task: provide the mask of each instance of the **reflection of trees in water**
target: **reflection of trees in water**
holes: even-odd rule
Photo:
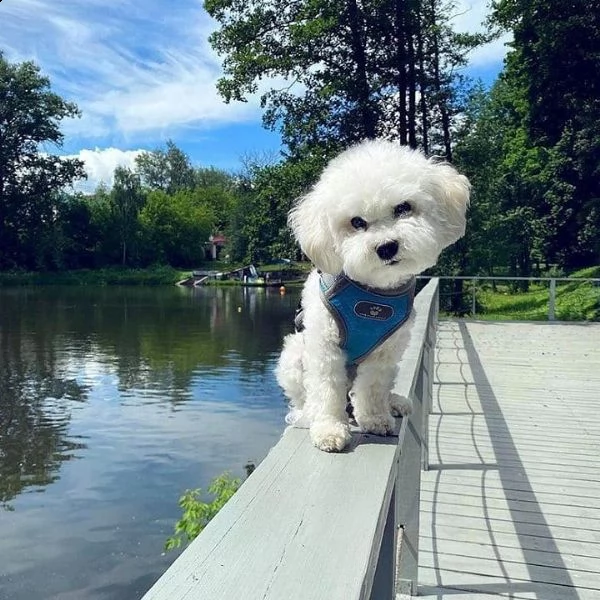
[[[205,287],[194,289],[130,289],[122,292],[123,296],[119,299],[121,315],[116,314],[116,297],[103,318],[104,324],[97,329],[101,334],[97,341],[102,350],[107,351],[112,347],[115,353],[120,383],[125,388],[147,386],[164,390],[174,401],[179,393],[181,400],[187,400],[184,391],[188,389],[193,376],[203,371],[213,372],[232,367],[259,375],[264,374],[269,365],[269,361],[280,349],[283,335],[292,329],[292,321],[297,299],[297,295],[280,296],[279,291],[256,288],[221,288]]]
[[[26,488],[34,486],[45,486],[58,478],[58,471],[61,463],[72,458],[75,451],[86,446],[68,437],[68,427],[70,419],[72,402],[85,400],[86,390],[74,380],[62,377],[54,336],[49,330],[57,324],[49,322],[39,328],[33,327],[36,319],[46,317],[45,312],[24,318],[27,313],[39,307],[31,303],[27,295],[2,293],[0,297],[0,504],[9,509],[7,503]]]
[[[153,395],[152,401],[165,401],[175,404],[189,400],[192,378],[229,370],[244,373],[248,378],[263,377],[279,348],[284,334],[290,331],[297,295],[280,296],[279,291],[251,288],[204,288],[195,290],[172,288],[38,288],[0,290],[0,502],[5,504],[29,486],[42,486],[56,480],[61,461],[70,459],[83,444],[68,435],[73,403],[86,400],[89,388],[96,382],[87,370],[93,367],[102,372],[116,373],[120,395],[125,396],[132,390],[148,389]]]

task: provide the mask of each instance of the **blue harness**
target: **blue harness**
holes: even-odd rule
[[[334,275],[320,273],[321,296],[325,305],[337,323],[340,335],[340,346],[346,353],[348,366],[357,365],[362,361],[405,323],[409,317],[412,309],[416,282],[414,277],[401,287],[392,289],[375,289],[364,287],[342,274]],[[296,316],[297,329],[301,330],[302,312]]]

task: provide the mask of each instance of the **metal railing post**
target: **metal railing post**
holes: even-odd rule
[[[551,278],[549,288],[549,297],[548,320],[553,322],[555,319],[555,310],[556,288],[556,279]]]

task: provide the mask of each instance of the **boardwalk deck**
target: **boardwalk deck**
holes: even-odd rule
[[[499,323],[448,321],[439,324],[432,412],[430,419],[429,448],[430,470],[423,474],[421,488],[421,509],[419,594],[427,599],[476,600],[501,597],[546,600],[599,600],[600,592],[600,324]]]

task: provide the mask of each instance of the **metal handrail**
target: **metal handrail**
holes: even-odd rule
[[[439,280],[452,280],[473,281],[474,284],[471,290],[472,298],[471,316],[475,317],[477,313],[476,297],[477,289],[477,283],[481,281],[517,281],[540,282],[548,282],[549,286],[548,311],[548,321],[556,321],[556,282],[580,283],[593,282],[600,285],[600,278],[558,277],[540,277],[498,276],[434,276]],[[431,279],[431,276],[421,275],[416,279]]]

